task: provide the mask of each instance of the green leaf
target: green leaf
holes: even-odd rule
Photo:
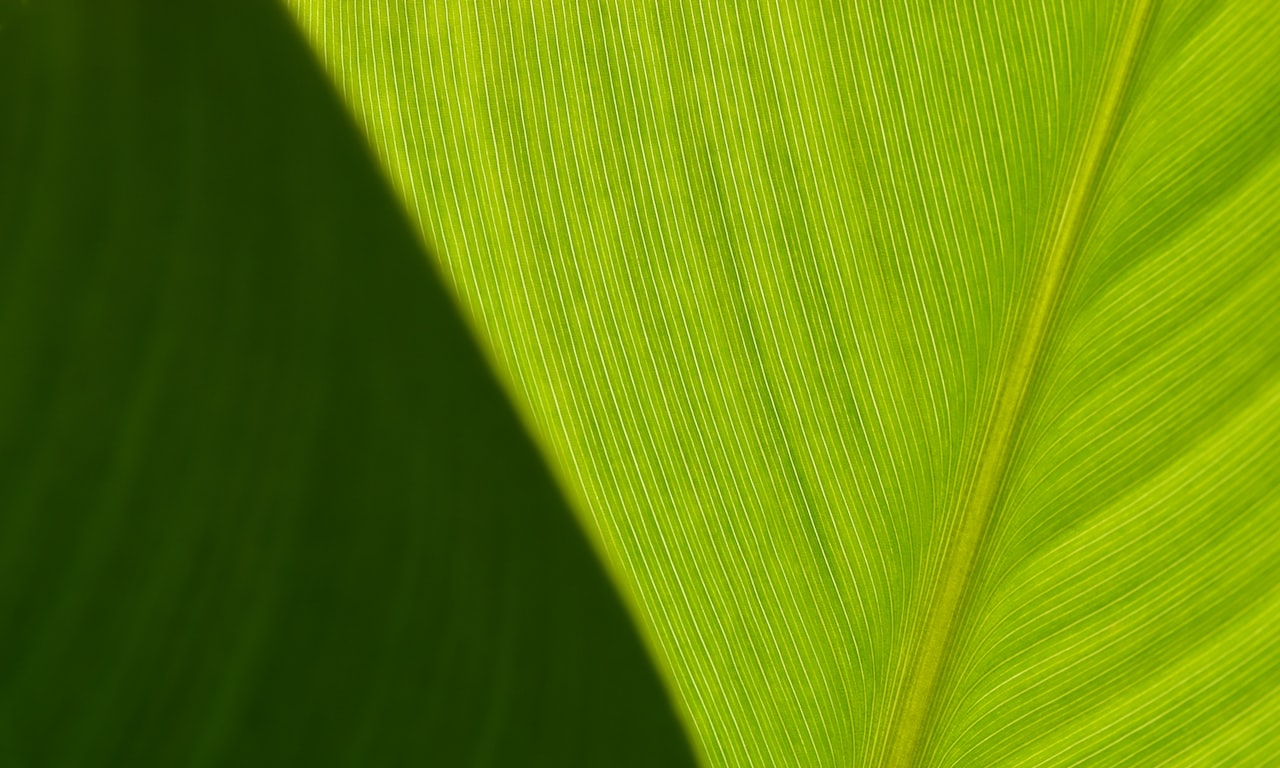
[[[288,0],[536,426],[536,432],[641,614],[711,765],[884,766],[1270,765],[1280,753],[1280,133],[1280,14],[1262,0],[1045,3],[720,2],[420,3],[401,0]]]
[[[0,36],[0,766],[90,766],[687,765],[693,763],[681,728],[627,615],[355,132],[282,7],[248,0],[190,4],[158,0],[6,5]]]

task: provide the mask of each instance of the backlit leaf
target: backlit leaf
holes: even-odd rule
[[[1273,764],[1280,745],[1280,111],[1280,15],[1268,1],[903,3],[857,2],[449,2],[288,0],[518,397],[649,632],[713,766],[1164,766]]]

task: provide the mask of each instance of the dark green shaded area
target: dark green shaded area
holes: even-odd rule
[[[200,4],[135,2],[4,4],[0,27],[0,763],[6,766],[187,765],[674,766],[691,763],[684,737],[626,615],[336,101],[279,8],[250,0]]]

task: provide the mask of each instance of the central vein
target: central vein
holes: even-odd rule
[[[929,728],[942,670],[955,642],[961,609],[977,564],[985,534],[1009,464],[1037,365],[1045,348],[1053,317],[1110,149],[1122,121],[1122,110],[1156,0],[1137,0],[1095,110],[1044,255],[1028,309],[1021,321],[1021,333],[1003,369],[997,394],[970,478],[960,498],[957,527],[949,544],[916,652],[914,664],[899,700],[895,725],[882,760],[884,768],[913,768],[923,757],[923,744]]]

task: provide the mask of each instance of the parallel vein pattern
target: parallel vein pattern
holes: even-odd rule
[[[479,4],[289,0],[481,333],[630,602],[710,765],[872,766],[889,753],[955,539],[989,417],[1037,294],[1039,270],[1073,180],[1144,10],[1129,2],[882,3],[878,2],[488,2]],[[1280,17],[1251,0],[1164,3],[1152,19],[1088,210],[1024,408],[959,622],[929,695],[914,763],[931,766],[1013,766],[1261,764],[1280,747],[1280,598],[1273,575],[1280,561],[1280,407],[1280,159]]]
[[[950,535],[939,582],[929,600],[927,617],[901,699],[884,763],[892,768],[907,768],[917,762],[934,704],[939,677],[952,650],[961,614],[1025,413],[1037,367],[1045,353],[1051,327],[1071,265],[1088,222],[1088,215],[1122,119],[1122,112],[1154,11],[1154,0],[1139,0],[1127,22],[1125,32],[1089,123],[1079,156],[1067,180],[1059,214],[1050,229],[1043,256],[1029,294],[1024,317],[1019,318],[1016,343],[1001,369],[990,421],[984,425],[971,476],[961,494],[955,529]]]

